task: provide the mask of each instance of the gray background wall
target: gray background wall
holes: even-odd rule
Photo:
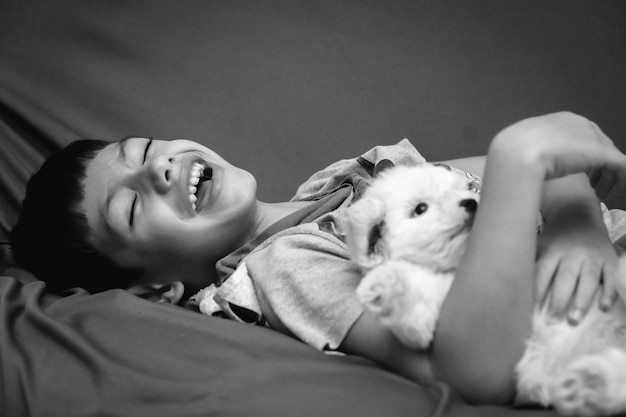
[[[626,1],[498,1],[365,1],[268,0],[264,1],[59,1],[51,2],[2,0],[0,8],[0,165],[9,173],[10,185],[3,180],[3,229],[13,222],[26,178],[51,151],[81,136],[115,140],[130,134],[163,138],[192,137],[205,143],[236,164],[249,168],[259,178],[261,199],[275,201],[288,198],[299,183],[314,171],[339,158],[353,156],[377,144],[389,144],[408,136],[427,158],[435,160],[484,153],[492,136],[503,127],[519,119],[556,110],[572,110],[593,119],[626,150]]]

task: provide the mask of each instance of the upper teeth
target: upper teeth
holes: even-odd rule
[[[197,197],[195,194],[197,191],[197,186],[204,171],[204,166],[196,161],[193,165],[190,171],[189,184],[188,188],[189,194],[189,199],[192,204],[192,207],[195,212],[196,206]]]

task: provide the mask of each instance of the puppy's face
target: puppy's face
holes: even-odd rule
[[[384,252],[387,259],[403,259],[441,271],[446,271],[455,268],[459,261],[472,224],[478,201],[478,194],[469,187],[468,180],[461,174],[442,167],[426,164],[413,167],[399,166],[384,172],[375,180],[364,196],[378,199],[385,204],[386,213],[380,241],[376,246]]]

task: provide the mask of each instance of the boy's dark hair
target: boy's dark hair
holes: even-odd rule
[[[127,288],[137,276],[139,271],[120,268],[102,254],[98,253],[88,241],[89,229],[86,217],[79,207],[84,197],[83,181],[86,175],[87,167],[99,151],[111,142],[96,140],[78,140],[70,144],[60,152],[50,157],[29,181],[18,222],[11,232],[11,238],[14,257],[20,267],[28,270],[47,283],[48,290],[54,293],[61,293],[70,288],[81,287],[92,293],[114,288]]]

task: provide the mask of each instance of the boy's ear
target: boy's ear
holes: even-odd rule
[[[178,304],[184,296],[184,284],[180,281],[173,281],[166,283],[156,283],[140,284],[134,285],[128,288],[127,291],[141,298],[158,303],[165,303]]]

